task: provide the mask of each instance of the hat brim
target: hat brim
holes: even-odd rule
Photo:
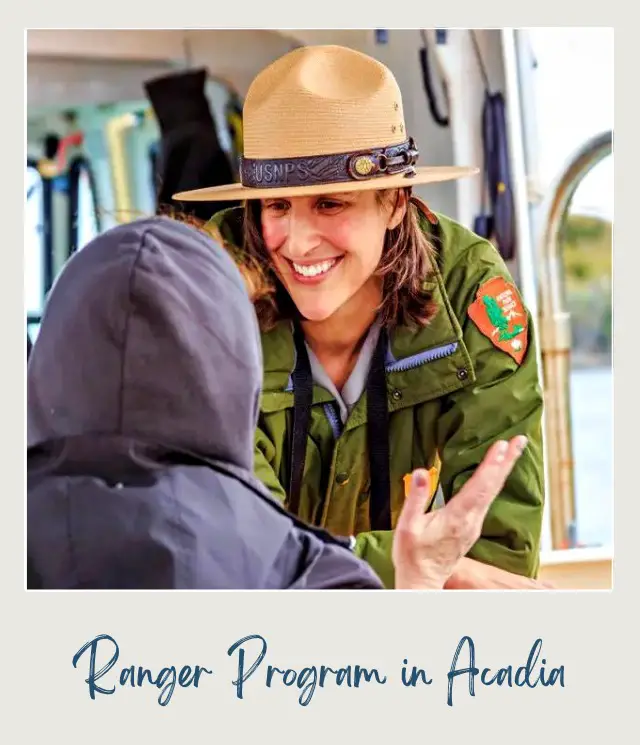
[[[246,187],[239,183],[191,190],[174,194],[172,198],[177,201],[216,201],[261,199],[281,197],[289,197],[371,190],[402,188],[459,179],[475,175],[480,171],[477,167],[435,166],[416,169],[415,175],[408,177],[402,174],[369,179],[300,186],[265,188]]]

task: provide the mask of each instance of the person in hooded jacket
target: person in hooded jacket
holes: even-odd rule
[[[348,541],[304,524],[286,512],[253,474],[253,443],[259,408],[262,365],[258,326],[245,282],[230,256],[204,232],[162,216],[113,228],[92,241],[68,261],[51,291],[28,365],[27,584],[30,589],[182,589],[379,589],[382,583],[366,563],[353,554]],[[478,478],[436,516],[423,513],[430,489],[425,471],[417,471],[396,547],[399,588],[441,588],[458,560],[477,537],[485,512],[521,452],[524,443],[514,439],[502,453],[495,449]]]

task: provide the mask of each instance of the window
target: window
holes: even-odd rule
[[[613,463],[612,458],[613,427],[612,314],[612,204],[608,205],[608,184],[613,184],[613,155],[594,167],[579,185],[569,207],[561,232],[560,244],[563,267],[563,289],[565,306],[570,314],[571,342],[570,396],[576,520],[574,540],[577,545],[596,546],[612,544]]]
[[[83,247],[101,232],[98,210],[98,202],[94,180],[89,164],[84,157],[76,157],[70,165],[69,172],[69,234],[70,240],[69,255]]]
[[[557,237],[557,261],[559,268],[561,310],[569,313],[571,344],[566,394],[569,404],[570,452],[563,456],[549,448],[546,459],[564,472],[571,465],[573,489],[573,504],[568,508],[557,482],[551,479],[547,505],[555,525],[554,548],[612,545],[613,487],[612,339],[611,335],[612,279],[613,156],[608,155],[591,167],[581,180],[572,196]],[[536,110],[537,147],[535,155],[535,168],[547,195],[587,143],[596,153],[596,142],[607,140],[613,127],[613,29],[583,28],[546,28],[528,30],[537,65],[533,75]],[[565,384],[561,375],[545,383],[550,400]]]
[[[25,272],[24,276],[25,286],[25,302],[27,314],[39,316],[42,310],[43,301],[45,292],[44,260],[44,183],[34,161],[28,161],[26,169],[26,202],[24,228]]]

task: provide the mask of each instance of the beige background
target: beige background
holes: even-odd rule
[[[596,743],[626,741],[625,724],[631,722],[637,679],[631,658],[638,658],[631,629],[635,618],[631,593],[637,582],[638,489],[634,481],[638,459],[633,404],[636,395],[637,311],[633,303],[639,241],[632,236],[636,191],[629,166],[637,161],[637,136],[631,111],[637,87],[631,52],[638,42],[623,31],[633,27],[628,19],[616,36],[618,56],[618,107],[629,109],[616,125],[617,145],[627,151],[619,160],[619,210],[616,222],[616,308],[617,340],[616,368],[616,527],[615,591],[598,593],[220,593],[28,593],[24,592],[24,441],[19,435],[24,414],[24,315],[20,300],[22,180],[25,161],[17,143],[22,141],[24,95],[19,65],[24,56],[20,25],[2,27],[6,127],[2,186],[4,273],[1,316],[3,320],[2,461],[4,471],[2,640],[3,740],[12,743],[172,743],[189,741],[230,743],[295,742],[311,743],[350,742]],[[271,4],[245,2],[242,7],[201,2],[171,6],[133,4],[115,0],[101,7],[71,1],[46,4],[46,13],[34,14],[41,1],[28,4],[33,15],[22,26],[145,26],[151,19],[160,25],[237,25],[306,27],[313,18],[328,23],[333,17],[330,3],[312,4],[292,15]],[[516,14],[511,3],[466,1],[446,16],[434,13],[437,6],[405,2],[401,8],[386,6],[387,22],[374,20],[375,3],[359,6],[336,3],[343,26],[393,26],[411,17],[417,25],[464,26],[572,23],[570,6],[575,4],[573,23],[611,24],[602,5],[598,19],[581,3],[537,2],[534,15]],[[166,665],[200,664],[215,670],[198,688],[176,689],[168,707],[159,707],[156,688],[120,689],[91,702],[85,685],[86,659],[74,670],[71,657],[86,641],[103,632],[116,637],[122,655],[115,668],[135,663],[157,670]],[[447,672],[461,636],[474,637],[479,667],[523,664],[534,639],[541,637],[547,666],[565,665],[566,687],[525,689],[476,686],[476,697],[470,698],[461,679],[454,686],[454,707],[446,706]],[[371,665],[388,675],[387,685],[317,689],[309,706],[299,706],[297,688],[264,687],[264,668],[270,663],[281,667]],[[232,643],[251,632],[263,635],[269,644],[267,659],[247,686],[244,701],[234,698],[234,661],[225,653]],[[404,689],[399,678],[403,659],[427,669],[432,686]],[[18,24],[24,12],[13,6],[11,23]],[[236,9],[236,23],[224,16]]]

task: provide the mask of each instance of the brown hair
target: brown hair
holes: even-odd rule
[[[381,260],[375,273],[383,277],[383,300],[379,309],[380,320],[388,328],[398,325],[423,327],[428,324],[437,309],[430,293],[422,286],[432,273],[435,260],[435,249],[420,226],[418,202],[411,195],[411,188],[406,188],[407,207],[404,217],[397,227],[388,231],[385,237]],[[281,319],[297,317],[297,310],[289,295],[272,268],[262,236],[261,223],[261,206],[259,200],[250,200],[245,204],[243,226],[243,256],[255,266],[260,265],[260,286],[253,296],[256,312],[261,330],[268,331]],[[380,205],[388,203],[389,197],[395,195],[395,209],[400,201],[400,190],[384,190],[375,192]]]

